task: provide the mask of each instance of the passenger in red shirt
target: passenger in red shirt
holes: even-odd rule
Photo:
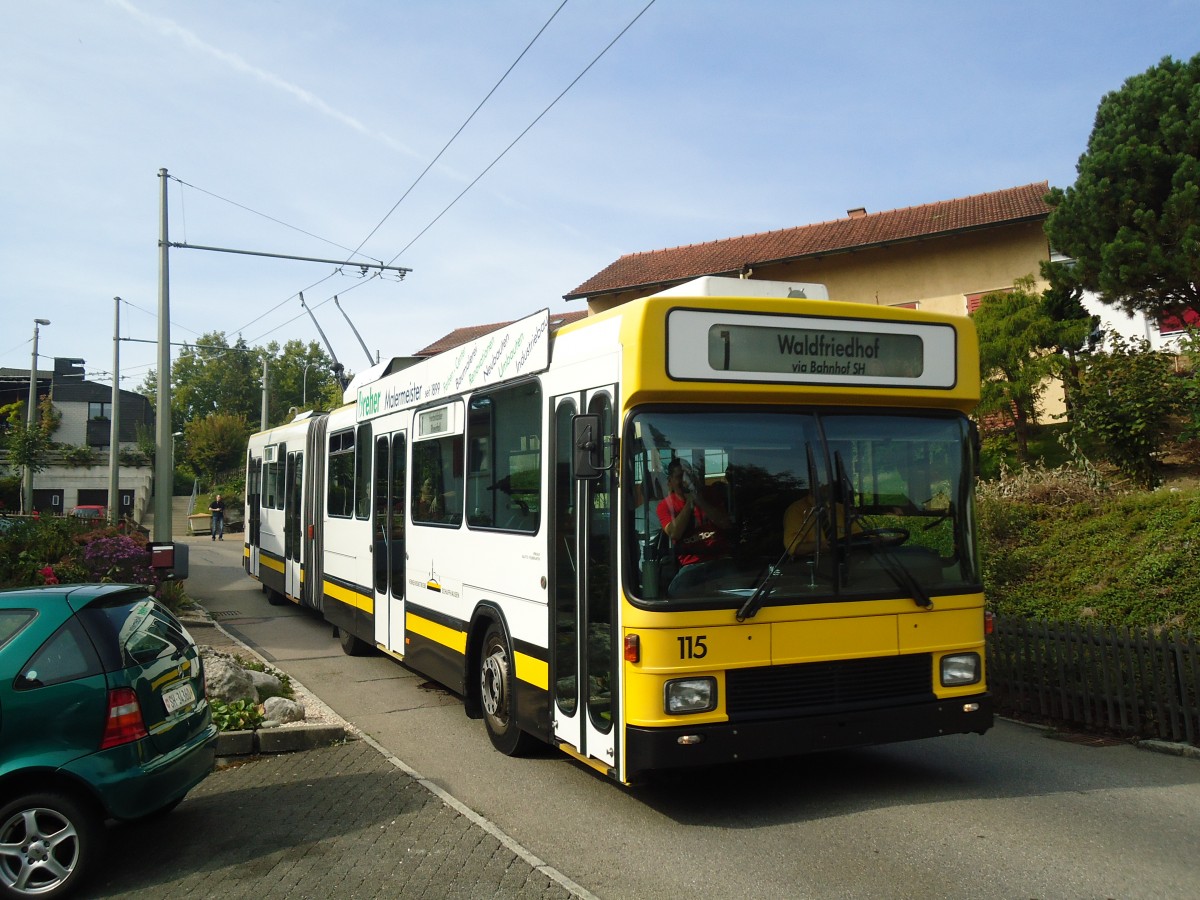
[[[657,515],[664,531],[672,541],[680,568],[668,588],[667,595],[671,597],[713,578],[717,578],[733,573],[733,566],[728,554],[728,541],[724,532],[730,527],[730,520],[725,510],[695,486],[689,469],[680,458],[674,458],[667,468],[668,495],[657,505]]]

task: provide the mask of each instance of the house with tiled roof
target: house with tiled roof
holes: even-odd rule
[[[1049,185],[1045,181],[1024,186],[873,214],[862,208],[848,210],[847,217],[820,223],[666,249],[638,252],[622,256],[564,296],[568,300],[584,300],[593,314],[706,274],[826,284],[832,299],[914,307],[963,315],[986,292],[1011,288],[1016,279],[1028,275],[1038,278],[1041,263],[1051,256],[1043,225],[1051,210],[1045,200]]]
[[[110,477],[112,385],[86,380],[82,359],[56,357],[52,371],[38,369],[34,374],[34,389],[39,401],[48,395],[60,419],[51,437],[56,446],[47,459],[47,467],[33,475],[33,507],[41,514],[64,514],[77,505],[109,506],[108,492]],[[147,397],[132,391],[118,391],[118,492],[116,513],[140,521],[150,501],[153,467],[138,449],[138,430],[153,431],[155,420],[154,406]],[[30,378],[29,369],[0,369],[0,403],[27,402]],[[8,510],[17,508],[17,501],[3,504]],[[7,459],[0,459],[0,467],[7,464]]]

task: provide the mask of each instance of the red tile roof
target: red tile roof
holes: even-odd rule
[[[1048,181],[1025,186],[868,215],[856,209],[845,219],[686,246],[624,255],[563,297],[569,300],[649,286],[664,286],[704,275],[736,274],[745,266],[763,265],[1006,224],[1045,219],[1051,211],[1044,198],[1048,191]]]
[[[416,351],[414,356],[427,357],[452,349],[508,325],[517,319],[492,324],[469,326],[454,330],[421,350]],[[552,333],[562,326],[586,317],[588,313],[585,309],[577,311],[550,313],[550,324]]]

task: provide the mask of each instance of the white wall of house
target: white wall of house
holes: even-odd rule
[[[63,490],[63,512],[67,513],[78,504],[80,490],[108,490],[110,473],[106,454],[97,454],[101,464],[87,467],[75,467],[63,465],[53,465],[35,474],[33,480],[34,490]],[[118,490],[134,490],[134,496],[132,516],[140,523],[150,505],[154,469],[148,465],[136,467],[120,467],[118,475]]]
[[[1182,332],[1163,334],[1160,329],[1158,321],[1140,313],[1131,315],[1114,306],[1102,303],[1096,295],[1086,292],[1082,298],[1082,304],[1089,313],[1100,317],[1100,328],[1104,332],[1106,344],[1110,335],[1118,335],[1128,342],[1147,340],[1152,350],[1174,352],[1179,351]]]

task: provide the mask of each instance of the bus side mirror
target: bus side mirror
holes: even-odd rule
[[[602,433],[600,416],[595,414],[582,414],[572,417],[572,435],[574,476],[579,479],[596,479],[613,468],[613,460],[604,458],[605,444],[609,443],[608,436]]]

